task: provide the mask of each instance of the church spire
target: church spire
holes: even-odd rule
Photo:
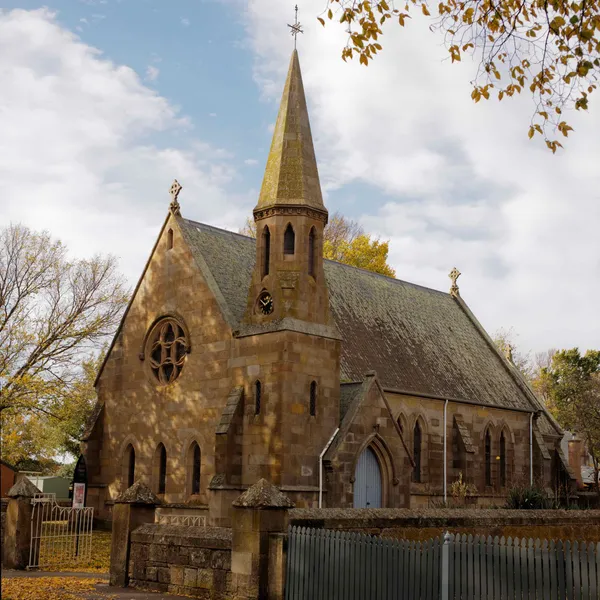
[[[317,210],[327,215],[323,202],[312,138],[298,55],[294,48],[291,59],[262,185],[257,205],[254,211],[257,218],[264,208],[279,206],[300,206]]]

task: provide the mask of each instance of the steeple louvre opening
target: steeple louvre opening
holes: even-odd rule
[[[270,232],[268,226],[264,226],[262,234],[262,276],[263,278],[269,274],[270,266]]]
[[[315,257],[316,233],[314,227],[312,227],[309,234],[308,247],[308,273],[311,277],[316,278]]]
[[[292,223],[288,223],[284,235],[284,255],[293,255],[295,252],[295,235],[294,230],[291,224]]]

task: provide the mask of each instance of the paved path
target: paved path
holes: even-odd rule
[[[104,573],[54,572],[9,570],[2,569],[2,578],[27,578],[58,577],[65,578],[70,577],[80,579],[82,578],[101,579],[106,583],[100,583],[96,585],[96,592],[79,592],[81,600],[107,600],[107,598],[118,600],[171,600],[184,597],[171,594],[139,591],[134,589],[114,587],[108,585],[109,575]],[[39,600],[43,600],[42,595]]]

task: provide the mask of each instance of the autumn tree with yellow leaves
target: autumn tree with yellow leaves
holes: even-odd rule
[[[323,249],[324,258],[375,272],[390,277],[395,277],[395,271],[387,262],[389,250],[389,242],[376,239],[365,233],[362,227],[355,221],[351,220],[336,212],[331,217],[324,230]],[[239,230],[241,234],[256,238],[256,223],[248,217],[243,228]]]
[[[20,225],[12,225],[0,231],[0,412],[2,419],[2,456],[5,460],[19,462],[6,453],[12,448],[22,456],[25,452],[46,458],[60,450],[76,451],[77,435],[93,402],[93,373],[99,350],[116,328],[127,299],[127,293],[113,257],[96,256],[90,259],[70,259],[64,245],[52,239],[47,232],[39,233]]]
[[[600,70],[600,0],[451,0],[442,0],[436,3],[426,0],[407,0],[401,3],[390,0],[357,1],[353,0],[327,0],[325,11],[318,19],[325,26],[326,19],[339,21],[349,32],[347,44],[341,51],[344,60],[358,56],[360,63],[366,65],[382,48],[380,41],[385,23],[394,23],[405,28],[416,12],[432,18],[432,30],[442,34],[451,62],[459,62],[465,54],[474,56],[478,63],[471,96],[475,102],[495,96],[500,100],[526,92],[532,95],[535,108],[527,131],[530,138],[537,134],[543,137],[548,148],[554,153],[562,145],[551,137],[557,132],[566,137],[572,128],[562,116],[566,108],[587,109],[590,96],[596,89]]]

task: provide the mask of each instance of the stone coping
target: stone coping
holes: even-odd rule
[[[200,503],[196,504],[190,503],[163,503],[156,509],[159,510],[167,508],[172,508],[188,510],[190,509],[199,510],[209,510],[209,505]]]
[[[498,509],[424,509],[420,510],[410,509],[294,509],[289,511],[290,525],[335,528],[354,528],[424,527],[507,525],[562,525],[591,523],[600,524],[600,510],[520,510]]]
[[[230,550],[232,541],[232,530],[227,528],[151,524],[143,524],[131,533],[131,541],[135,543],[171,545],[198,547]]]

